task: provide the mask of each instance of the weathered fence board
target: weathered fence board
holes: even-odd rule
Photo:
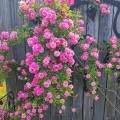
[[[117,82],[117,77],[113,74],[111,79],[109,79],[109,75],[106,75],[104,72],[103,75],[101,79],[100,80],[100,84],[103,88],[103,90],[102,95],[100,92],[100,101],[96,102],[90,98],[86,97],[84,92],[81,86],[80,85],[82,81],[80,77],[78,79],[74,79],[74,75],[73,78],[74,90],[74,94],[78,97],[76,98],[70,98],[67,102],[66,107],[67,107],[65,111],[62,115],[59,115],[55,107],[51,106],[49,110],[47,115],[44,120],[120,120],[120,115],[111,105],[108,101],[107,99],[109,99],[114,106],[115,107],[120,111],[120,98],[116,97],[115,93],[119,95],[120,97],[120,87],[118,83]],[[82,10],[82,12],[85,20],[86,34],[93,36],[98,40],[98,45],[102,48],[101,53],[102,55],[101,60],[102,62],[106,54],[106,49],[103,41],[109,39],[111,35],[115,34],[114,33],[112,29],[112,25],[115,14],[116,14],[117,8],[113,6],[110,7],[111,13],[110,15],[106,16],[103,15],[99,12],[97,12],[95,19],[92,21],[86,14],[87,11],[90,6],[91,5],[86,5],[78,7]],[[24,19],[16,16],[18,9],[18,5],[17,7],[18,0],[0,0],[0,31],[7,30],[9,31],[14,30],[15,26],[19,26],[24,23]],[[25,43],[20,44],[22,45],[18,45],[14,53],[12,54],[15,58],[15,59],[20,61],[21,59],[25,58],[25,53],[29,51],[29,50]],[[7,80],[11,89],[12,89],[14,92],[17,85],[17,90],[22,89],[22,87],[21,82],[14,78],[15,79],[9,80]],[[72,114],[71,110],[72,106],[77,108],[77,112]],[[120,15],[117,22],[117,27],[120,32]],[[114,93],[107,90],[111,89],[116,92]],[[80,1],[84,1],[86,0],[82,0]],[[103,96],[105,95],[106,97]]]

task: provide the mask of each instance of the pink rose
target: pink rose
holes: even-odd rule
[[[38,86],[34,88],[33,93],[34,94],[38,96],[40,96],[44,93],[44,89],[39,86]]]
[[[22,114],[21,117],[23,119],[27,118],[26,117],[26,114]]]
[[[43,83],[43,84],[45,88],[48,88],[51,84],[51,82],[52,81],[48,80]]]
[[[50,56],[46,56],[43,60],[43,66],[46,67],[48,66],[51,60]]]
[[[37,63],[33,62],[29,65],[29,72],[34,74],[38,72],[39,70],[39,65]]]
[[[54,51],[54,55],[55,57],[59,57],[60,55],[60,51]]]
[[[68,81],[64,81],[63,84],[64,87],[67,87],[68,85]]]
[[[48,92],[47,94],[47,98],[50,98],[48,99],[52,98],[53,95],[52,92]]]
[[[38,35],[40,34],[41,30],[41,28],[37,26],[34,28],[34,30],[33,34]]]
[[[15,31],[11,32],[10,37],[11,40],[15,40],[17,37],[17,33],[18,32]]]
[[[2,32],[0,36],[1,36],[1,39],[7,41],[9,36],[9,33],[7,32]]]
[[[86,76],[87,79],[90,79],[91,77],[90,73],[89,75],[88,73]]]
[[[37,56],[41,53],[44,53],[44,49],[42,45],[39,43],[40,44],[35,44],[32,46],[33,54],[33,55]]]
[[[70,93],[67,91],[66,90],[64,94],[66,97],[70,96]]]
[[[89,44],[83,43],[85,44],[80,44],[80,48],[84,51],[88,50],[89,48]]]
[[[72,5],[74,5],[74,0],[68,0],[68,4],[71,6]]]
[[[94,87],[96,87],[96,83],[95,82],[91,82],[91,86]]]
[[[71,76],[72,71],[68,66],[66,69],[66,72],[68,76]]]

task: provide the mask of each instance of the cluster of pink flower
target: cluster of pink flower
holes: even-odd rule
[[[110,41],[112,49],[114,50],[112,51],[110,51],[110,55],[112,56],[111,61],[106,65],[110,68],[115,68],[119,70],[120,68],[120,58],[119,60],[120,54],[120,49],[119,51],[117,39],[115,36],[113,36]],[[116,63],[117,63],[117,64],[116,65]],[[114,66],[114,64],[115,64],[115,65]]]
[[[44,7],[46,8],[41,8],[39,11],[40,15],[42,18],[42,22],[40,26],[36,26],[34,29],[33,33],[33,37],[28,38],[27,40],[28,46],[32,48],[31,54],[29,51],[26,55],[25,64],[26,68],[30,71],[28,72],[34,75],[34,76],[31,82],[29,81],[28,80],[24,86],[24,91],[26,92],[19,92],[18,95],[18,101],[22,101],[24,100],[29,102],[26,103],[22,102],[22,109],[25,110],[29,111],[33,104],[29,103],[30,96],[34,96],[39,99],[40,96],[42,100],[43,99],[42,103],[48,103],[46,104],[47,108],[45,109],[45,104],[40,104],[39,108],[38,110],[34,108],[34,115],[31,111],[32,115],[31,118],[28,113],[24,113],[17,111],[18,112],[17,116],[21,116],[21,118],[28,118],[28,116],[30,120],[36,113],[38,111],[40,118],[43,118],[43,111],[47,110],[48,106],[47,104],[49,103],[51,104],[55,102],[53,98],[53,95],[61,105],[60,114],[65,108],[65,102],[64,97],[67,97],[71,95],[71,92],[73,88],[72,84],[69,85],[69,82],[65,79],[71,76],[72,71],[69,67],[69,65],[73,65],[75,61],[74,60],[74,51],[69,48],[68,45],[68,41],[63,38],[56,38],[50,30],[46,28],[48,25],[48,21],[51,24],[55,23],[57,18],[56,14],[52,9],[48,8]],[[75,25],[73,25],[73,21],[69,19],[65,19],[64,22],[66,22],[69,26],[69,28],[71,28]],[[59,74],[58,76],[57,74],[65,70],[66,78],[65,77],[62,81],[62,78],[59,78]],[[75,39],[79,40],[80,36],[76,34],[70,36],[71,41]],[[26,72],[26,70],[22,69],[19,66],[18,71],[21,71],[24,76],[28,75]],[[44,40],[43,43],[39,40],[41,36]],[[44,20],[47,20],[47,25],[45,22],[45,27],[43,24]],[[39,60],[37,61],[38,58],[42,61],[39,64]],[[61,79],[59,82],[57,79]],[[61,82],[63,83],[61,86]],[[54,82],[54,86],[52,85]],[[13,116],[15,115],[14,113]]]
[[[14,60],[9,61],[5,59],[8,57],[3,54],[6,53],[7,55],[10,49],[9,44],[8,46],[8,42],[10,42],[14,43],[17,38],[17,32],[15,31],[13,31],[9,34],[8,32],[4,31],[2,33],[1,31],[0,38],[0,42],[1,40],[0,45],[0,60],[2,63],[0,70],[1,71],[6,71],[10,72],[12,69],[8,66],[9,62],[14,62]]]
[[[60,3],[63,4],[67,4],[71,6],[72,5],[74,5],[74,0],[60,0]]]
[[[97,76],[95,77],[99,79],[101,77],[101,73],[100,70],[106,69],[110,70],[109,69],[115,68],[113,69],[118,69],[119,71],[120,67],[120,58],[119,60],[120,55],[120,51],[118,47],[117,40],[118,39],[114,36],[112,37],[111,37],[110,41],[111,49],[114,49],[112,50],[111,50],[109,54],[110,54],[110,58],[111,58],[108,62],[104,64],[102,63],[100,63],[99,58],[99,52],[97,48],[93,48],[90,54],[91,57],[95,58],[94,63],[95,61],[94,65],[94,69],[96,69],[96,71],[93,77],[93,74],[88,72],[91,72],[89,71],[90,69],[89,64],[84,67],[86,68],[84,68],[87,72],[86,77],[89,81],[92,88],[91,94],[95,96],[95,100],[98,100],[99,99],[99,95],[98,97],[96,90],[97,90],[97,81],[96,83],[94,76]],[[81,47],[83,50],[83,51],[87,49],[88,50],[88,48],[87,48],[88,46],[87,47],[83,48],[82,48],[84,45],[82,44],[80,45]],[[87,92],[86,95],[89,96],[90,96],[90,92]],[[88,56],[88,55],[87,53],[87,57],[84,58],[87,58]],[[93,79],[94,78],[94,81]]]
[[[40,9],[39,12],[40,16],[43,18],[42,21],[41,27],[47,27],[49,22],[52,26],[53,25],[56,23],[57,16],[55,11],[50,8],[46,7],[44,7]]]
[[[9,47],[7,43],[8,42],[1,42],[0,44],[0,48],[1,52],[2,50],[7,52],[7,50],[8,52],[10,48]]]
[[[74,27],[74,25],[73,20],[69,19],[64,19],[63,22],[60,22],[59,27],[61,29],[66,29],[64,30],[69,29],[70,29]]]
[[[104,65],[102,64],[98,61],[99,56],[99,52],[97,48],[95,47],[91,47],[91,44],[96,43],[96,39],[92,38],[94,37],[87,36],[86,39],[86,41],[84,43],[80,44],[80,49],[81,49],[83,53],[81,53],[80,60],[83,61],[84,61],[85,67],[84,65],[84,70],[85,70],[87,74],[86,73],[86,78],[84,79],[87,79],[90,84],[91,85],[87,88],[89,89],[89,88],[92,90],[88,90],[87,94],[86,92],[86,96],[90,96],[90,94],[94,95],[95,100],[98,100],[99,98],[99,96],[97,94],[96,89],[97,91],[97,87],[96,78],[98,78],[102,77],[101,76],[101,74],[100,69],[99,71],[101,65]],[[96,72],[95,73],[91,73],[91,69],[90,66],[92,66],[90,61],[90,64],[89,61],[90,60],[93,59],[92,63],[94,67],[95,70],[96,68]],[[95,78],[94,78],[95,76],[97,77]]]
[[[79,35],[72,32],[70,32],[69,35],[69,43],[70,45],[74,45],[77,44],[80,38],[80,36]]]
[[[17,32],[16,31],[12,31],[10,34],[10,36],[8,32],[4,31],[5,32],[1,32],[0,37],[1,40],[3,41],[7,41],[9,39],[13,41],[17,39]]]
[[[100,8],[102,13],[106,15],[110,14],[110,10],[108,5],[106,4],[100,4]]]
[[[25,1],[21,0],[19,3],[19,10],[22,12],[26,12],[27,17],[31,20],[35,20],[37,16],[37,15],[36,11],[32,8],[31,7],[32,4],[37,2],[36,1],[36,0],[33,2],[33,0],[32,1],[30,0]]]
[[[106,15],[110,14],[110,9],[108,5],[106,4],[104,4],[100,1],[102,0],[96,0],[96,1],[99,5],[101,12],[101,13]]]
[[[84,61],[88,60],[88,59],[90,56],[88,52],[89,49],[91,44],[96,42],[97,41],[93,38],[88,36],[86,38],[86,42],[82,44],[80,44],[80,48],[82,49],[83,53],[80,57],[80,59]],[[91,56],[95,56],[93,57],[98,58],[98,54],[96,48],[94,48],[92,54],[91,52]]]

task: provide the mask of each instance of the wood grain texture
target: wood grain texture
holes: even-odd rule
[[[76,95],[79,97],[75,98],[71,98],[67,101],[66,105],[66,109],[62,115],[59,115],[57,110],[55,107],[51,106],[44,120],[120,120],[120,116],[107,101],[103,96],[104,95],[100,94],[100,100],[97,102],[93,101],[93,99],[86,97],[84,92],[81,86],[80,85],[82,81],[79,75],[78,79],[74,79],[74,75],[73,77],[74,91],[74,95]],[[86,5],[82,7],[79,7],[83,14],[84,19],[86,24],[85,25],[86,31],[85,33],[90,35],[96,38],[98,42],[98,44],[101,48],[101,60],[102,62],[106,54],[106,47],[104,44],[103,40],[107,40],[111,37],[110,36],[114,34],[112,30],[112,23],[114,16],[116,12],[116,8],[110,7],[111,11],[111,14],[107,16],[102,15],[98,12],[96,16],[94,21],[92,21],[88,18],[86,14],[88,6],[89,7],[91,6],[87,5]],[[19,26],[23,24],[24,23],[24,19],[16,16],[18,9],[18,5],[17,7],[18,0],[0,0],[0,31],[6,30],[10,31],[15,29],[15,26]],[[120,86],[117,82],[117,78],[114,73],[113,75],[112,73],[112,78],[108,81],[109,75],[104,74],[103,72],[101,80],[100,81],[100,85],[106,89],[112,89],[117,92],[118,95],[120,95]],[[14,56],[16,60],[20,61],[21,60],[25,58],[25,53],[29,51],[29,49],[25,42],[19,45],[18,45],[14,52],[12,52],[11,56]],[[11,80],[7,80],[7,85],[10,90],[16,91],[16,87],[17,85],[18,90],[23,89],[23,83],[22,83],[16,79],[16,76],[15,78]],[[115,94],[105,91],[104,90],[104,94],[105,94],[107,98],[109,98],[112,103],[116,106],[119,111],[120,109],[120,99],[116,98]],[[72,114],[71,110],[72,106],[77,108],[77,112]],[[117,26],[120,31],[120,15],[119,17],[117,25]]]

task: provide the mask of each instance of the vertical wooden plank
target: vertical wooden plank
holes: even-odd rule
[[[66,109],[63,113],[62,116],[63,117],[58,120],[72,120],[72,115],[71,108],[73,105],[73,99],[74,98],[70,97],[66,100]]]
[[[79,110],[79,112],[82,112],[82,118],[80,120],[87,120],[86,117],[86,113],[87,111],[86,110],[88,109],[86,105],[87,105],[86,100],[87,100],[85,96],[85,92],[82,86],[82,89],[80,89],[80,85],[79,88],[81,91],[81,93],[78,92],[78,94],[81,94],[79,96],[81,97],[80,101],[81,99],[80,105],[81,103]],[[80,8],[81,12],[81,13],[85,22],[85,26],[84,24],[85,29],[85,33],[83,34],[87,34],[87,13],[86,15],[87,11],[88,5],[83,5],[85,6],[80,6],[81,10]],[[88,1],[86,0],[80,0],[83,1]],[[79,120],[79,117],[77,119]],[[82,84],[84,84],[83,82]],[[82,82],[82,81],[81,80],[81,82]],[[77,102],[77,104],[78,104],[78,103]],[[82,110],[81,111],[81,109],[82,109]]]
[[[99,20],[98,14],[97,12],[94,20],[90,19],[87,15],[86,24],[86,34],[89,35],[94,36],[92,37],[98,38],[98,30],[99,24],[98,26]],[[93,99],[89,97],[86,97],[84,94],[84,120],[92,120],[93,118],[93,107],[94,103],[93,105]],[[91,5],[88,5],[87,7],[87,11],[85,12],[89,13],[88,9],[89,11],[91,7]]]
[[[106,93],[106,97],[111,101],[114,106],[116,105],[116,94],[114,94],[118,92],[116,92],[117,86],[116,82],[117,76],[115,72],[114,74],[109,75],[111,76],[111,79],[108,79],[106,91],[108,91]],[[107,100],[106,99],[105,109],[104,120],[115,120],[115,109],[109,104]]]
[[[116,91],[118,96],[120,96],[120,84],[119,79],[120,75],[119,77],[119,70],[118,72],[118,76],[116,84],[117,84],[117,88],[116,86],[117,90]],[[117,96],[116,101],[116,107],[118,110],[119,112],[120,110],[120,100]],[[119,33],[120,31],[120,13],[117,20],[117,29]],[[116,110],[115,113],[115,120],[120,120],[120,115]],[[114,17],[116,13],[117,12],[117,8],[114,8]],[[120,0],[117,0],[119,1],[120,1]]]
[[[11,21],[12,27],[13,30],[16,26],[20,26],[24,23],[24,19],[21,17],[17,17],[18,7],[18,0],[8,0],[11,2],[9,4],[11,12],[11,19],[12,23]],[[25,58],[26,50],[26,46],[24,41],[22,44],[21,42],[21,44],[16,46],[15,50],[13,52],[14,58],[19,62]],[[17,84],[16,85],[17,91],[22,90],[23,90],[23,87],[24,81],[21,81],[17,79],[17,75],[16,77],[16,82]]]
[[[116,107],[118,110],[119,112],[120,110],[120,99],[118,98],[116,98]],[[116,110],[115,112],[115,120],[120,120],[120,112],[119,114]],[[117,91],[115,92],[117,92],[117,96],[120,96],[120,83],[118,83],[117,87]]]
[[[1,0],[0,3],[0,31],[7,30],[11,30],[11,20],[9,16],[10,14],[9,1],[7,0]]]
[[[76,79],[74,79],[74,94],[75,98],[73,98],[73,107],[76,108],[76,112],[72,114],[74,115],[71,117],[73,117],[72,120],[83,120],[83,110],[82,112],[83,106],[83,94],[82,79],[80,75],[73,75],[75,76]],[[78,76],[78,78],[76,78],[76,76]]]
[[[111,91],[116,91],[116,81],[117,77],[115,73],[111,73],[113,74],[108,75],[107,85],[106,90],[106,97],[111,101],[114,106],[116,105],[116,96],[114,92],[111,92]],[[114,120],[115,118],[115,109],[109,104],[107,100],[106,99],[105,106],[104,120]],[[111,33],[110,33],[112,37],[112,24],[114,16],[114,6],[111,6],[110,10],[111,10],[110,16],[110,20],[109,23],[110,27],[109,30],[111,30]],[[112,90],[110,91],[108,90]]]
[[[11,25],[12,22],[10,17],[11,13],[11,10],[9,4],[10,6],[10,1],[6,0],[1,0],[0,3],[0,31],[11,31],[12,27],[12,23]],[[7,84],[7,91],[11,91],[11,90],[15,92],[16,90],[16,88],[14,84],[16,83],[16,79],[14,78],[6,80]],[[13,57],[13,54],[12,55]]]
[[[111,35],[112,19],[112,14],[111,14],[107,16],[106,16],[102,14],[100,14],[99,17],[99,25],[98,40],[98,47],[99,45],[101,49],[100,54],[100,59],[102,63],[106,55],[106,47],[104,43],[104,40],[108,40],[109,39]],[[94,113],[93,120],[103,120],[104,118],[105,105],[106,101],[103,95],[101,93],[100,95],[100,100],[98,102],[94,102]],[[99,84],[105,88],[106,88],[107,84],[107,74],[106,74],[102,72],[102,78],[101,78],[99,83],[101,83]],[[106,95],[106,92],[103,93]],[[111,9],[112,11],[112,8]]]
[[[62,115],[59,114],[57,108],[55,106],[51,106],[51,113],[50,111],[51,120],[55,120],[53,119],[58,120],[62,120]]]
[[[83,120],[83,116],[84,118],[83,114],[84,110],[83,112],[84,100],[84,93],[82,85],[83,85],[81,76],[80,75],[76,75],[75,71],[73,77],[74,90],[74,94],[75,98],[73,98],[73,107],[72,104],[70,109],[72,109],[72,107],[76,108],[76,112],[74,113],[72,113],[72,120]],[[86,21],[87,18],[86,13],[86,9],[87,5],[83,6],[80,5],[79,1],[84,1],[82,0],[78,0],[76,3],[78,2],[79,6],[78,8],[81,12],[81,14],[84,20]],[[86,22],[84,26],[85,28],[86,30]],[[77,49],[76,50],[77,52]]]

